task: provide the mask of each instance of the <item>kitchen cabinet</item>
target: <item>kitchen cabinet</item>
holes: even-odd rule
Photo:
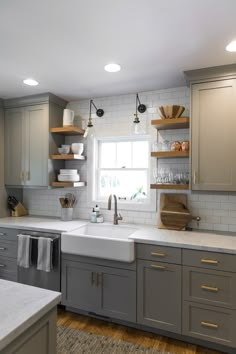
[[[102,261],[96,262],[101,264],[96,264],[77,261],[75,256],[63,255],[62,260],[62,304],[70,308],[85,311],[88,313],[109,318],[114,318],[131,322],[136,322],[136,272],[132,270],[114,268],[113,262],[109,262],[110,266],[104,266]]]
[[[8,186],[19,186],[24,187],[31,186],[43,187],[48,186],[53,174],[53,168],[48,162],[48,157],[50,153],[54,153],[56,148],[56,142],[49,136],[49,127],[53,124],[61,124],[63,111],[66,102],[51,94],[32,96],[20,99],[5,100],[5,184]]]
[[[0,228],[0,278],[3,279],[8,280],[17,281],[17,235],[19,232],[19,230],[15,229],[4,228]]]
[[[138,256],[137,277],[137,322],[140,324],[155,328],[177,333],[181,333],[181,275],[182,269],[181,265],[168,262],[178,262],[178,258],[181,261],[179,250],[174,248],[143,245],[139,244],[137,252]],[[167,254],[169,250],[171,254]]]
[[[191,159],[192,181],[191,186],[192,190],[221,191],[236,191],[236,165],[234,162],[234,157],[236,149],[235,131],[236,125],[235,119],[236,113],[236,65],[232,65],[227,68],[227,66],[191,71],[186,73],[191,85]]]

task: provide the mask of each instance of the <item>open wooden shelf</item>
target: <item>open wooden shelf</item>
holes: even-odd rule
[[[72,154],[56,154],[54,155],[50,155],[50,159],[53,160],[85,160],[86,158],[86,157],[82,155]]]
[[[189,151],[159,151],[157,152],[151,152],[151,157],[162,158],[185,158],[189,157]]]
[[[150,188],[153,189],[163,189],[180,190],[187,190],[189,189],[189,185],[187,184],[151,184]]]
[[[73,126],[63,126],[65,127],[60,127],[50,128],[50,133],[54,133],[64,135],[82,135],[84,134],[84,130],[79,127]]]
[[[60,188],[67,187],[84,187],[86,184],[86,182],[58,182],[56,181],[51,183],[51,187],[62,187]]]
[[[152,120],[151,123],[155,128],[159,130],[170,129],[180,129],[189,128],[189,117],[181,117],[179,118],[174,118],[162,119]]]

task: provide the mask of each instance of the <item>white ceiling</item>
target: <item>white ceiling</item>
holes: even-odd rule
[[[0,0],[0,97],[8,98],[49,91],[69,100],[138,92],[184,85],[183,70],[236,63],[236,53],[229,53],[224,50],[226,44],[236,37],[236,0],[19,0]],[[118,62],[123,69],[118,73],[106,73],[103,68],[108,62]],[[36,87],[27,87],[21,81],[29,76],[39,81],[40,85]]]

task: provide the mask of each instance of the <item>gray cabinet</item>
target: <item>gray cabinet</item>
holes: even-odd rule
[[[236,191],[236,166],[234,162],[234,156],[236,148],[236,142],[234,133],[236,126],[235,120],[236,112],[236,65],[233,66],[216,68],[214,74],[209,70],[203,69],[190,72],[187,75],[191,83],[191,155],[192,177],[192,190],[227,191]]]
[[[70,261],[70,256],[67,255],[66,258],[62,257],[62,304],[66,306],[98,315],[119,319],[132,322],[136,322],[136,272],[132,270],[114,268],[116,265],[109,262],[110,266],[103,266],[101,260],[100,264],[86,263],[74,260],[75,256]]]
[[[0,278],[8,280],[16,281],[17,279],[17,235],[19,232],[19,230],[13,229],[4,228],[0,228]]]
[[[49,94],[45,95],[41,95],[15,100],[5,100],[6,107],[5,112],[5,184],[11,186],[19,186],[24,187],[31,186],[48,186],[49,182],[50,169],[53,170],[53,167],[49,167],[48,159],[50,154],[56,151],[56,143],[49,137],[49,129],[51,125],[61,125],[62,119],[63,109],[66,103],[55,96]]]
[[[166,330],[172,332],[181,333],[181,267],[180,265],[142,260],[138,260],[138,269],[137,267],[138,277],[137,298],[138,304],[137,308],[138,310],[137,319],[138,323],[151,327]]]

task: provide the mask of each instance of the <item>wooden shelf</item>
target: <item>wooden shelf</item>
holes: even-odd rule
[[[172,118],[164,119],[152,120],[151,123],[155,128],[159,130],[170,129],[180,129],[189,128],[189,118],[187,117],[182,117],[178,118]]]
[[[50,159],[53,160],[85,160],[86,158],[86,157],[82,155],[72,154],[56,154],[54,155],[50,155]]]
[[[162,158],[185,158],[189,157],[189,151],[159,151],[157,152],[151,152],[151,157]]]
[[[60,188],[67,187],[84,187],[86,184],[86,182],[52,182],[51,185],[51,187],[62,187]]]
[[[187,184],[151,184],[150,188],[153,189],[163,189],[180,190],[187,190],[189,189],[189,185]]]
[[[64,135],[82,135],[84,134],[84,130],[79,127],[73,126],[66,126],[64,127],[60,127],[50,128],[50,133],[54,133]]]

